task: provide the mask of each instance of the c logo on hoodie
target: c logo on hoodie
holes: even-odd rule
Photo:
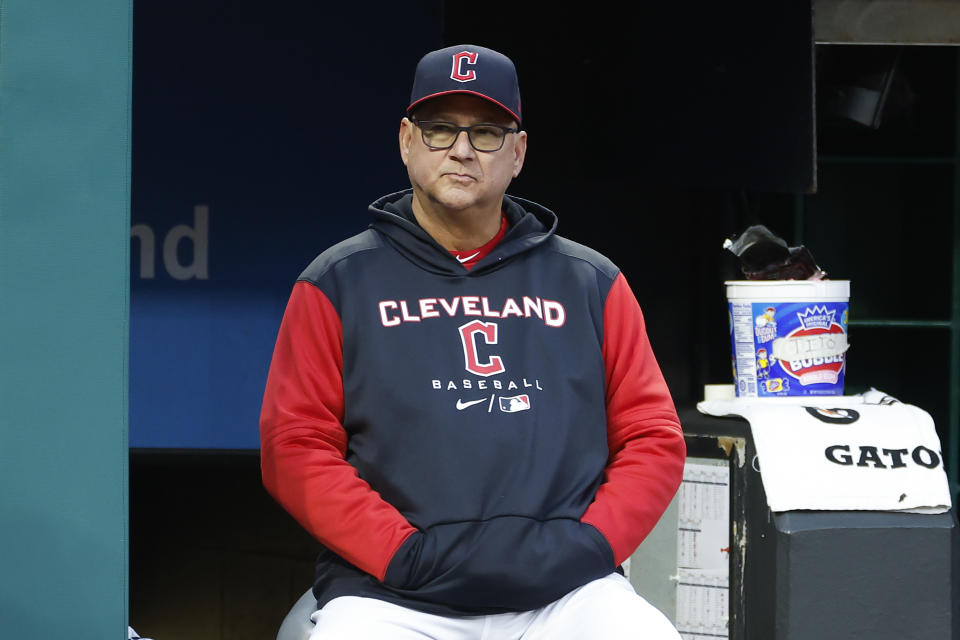
[[[497,324],[492,322],[488,323],[479,320],[475,320],[459,327],[459,331],[462,342],[466,370],[477,375],[485,377],[505,372],[505,367],[500,357],[496,355],[490,356],[486,362],[480,362],[477,349],[477,336],[480,336],[487,345],[497,345]]]

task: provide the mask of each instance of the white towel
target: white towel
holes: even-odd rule
[[[918,407],[900,402],[876,390],[855,396],[752,398],[702,401],[696,406],[701,413],[717,416],[742,416],[750,423],[769,507],[774,512],[797,510],[864,510],[942,513],[949,510],[951,501],[940,442],[930,415]]]

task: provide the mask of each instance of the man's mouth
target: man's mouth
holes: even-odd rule
[[[460,182],[471,182],[476,181],[476,178],[471,175],[454,172],[449,172],[442,174],[448,177],[455,181]]]

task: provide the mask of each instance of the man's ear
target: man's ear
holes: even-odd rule
[[[514,159],[513,178],[516,178],[519,174],[522,168],[524,162],[527,145],[527,133],[521,130],[515,135],[514,148]]]
[[[406,166],[413,136],[413,131],[414,125],[406,116],[401,120],[399,132],[399,145],[401,158],[404,165]]]

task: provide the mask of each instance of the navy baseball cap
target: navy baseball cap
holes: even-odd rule
[[[521,102],[516,70],[512,61],[505,55],[484,47],[472,45],[457,45],[434,51],[424,55],[417,65],[411,95],[411,102],[407,109],[408,116],[415,107],[427,100],[438,96],[456,93],[475,95],[494,103],[509,113],[517,123],[521,123]]]

